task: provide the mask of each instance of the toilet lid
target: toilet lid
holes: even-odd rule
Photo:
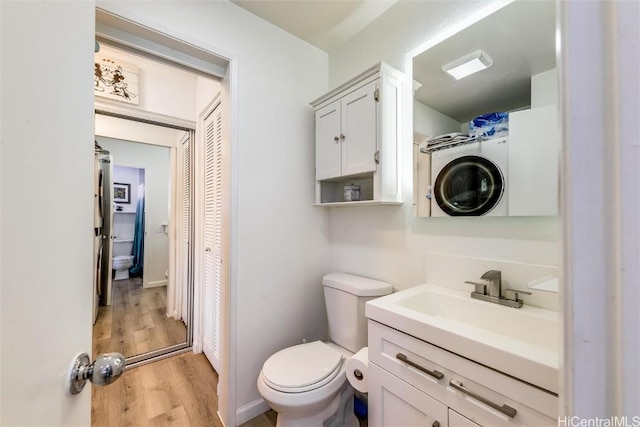
[[[312,390],[320,387],[332,380],[339,373],[343,358],[342,354],[321,341],[316,341],[287,348],[274,354],[265,362],[262,372],[265,383],[274,389],[285,392],[300,392]]]

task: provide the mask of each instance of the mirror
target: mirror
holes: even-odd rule
[[[558,202],[558,167],[561,135],[558,120],[558,105],[556,59],[555,2],[515,1],[423,52],[413,58],[414,102],[414,214],[421,217],[482,216],[557,216]],[[442,70],[451,64],[458,65],[466,57],[479,51],[485,52],[480,61],[489,64],[488,68],[457,80]]]
[[[99,210],[103,215],[98,234],[101,241],[98,251],[98,303],[94,316],[93,355],[115,351],[121,353],[129,360],[164,349],[187,343],[188,330],[185,316],[188,292],[172,272],[175,268],[176,249],[170,238],[177,194],[175,190],[178,177],[172,165],[177,143],[190,140],[188,131],[155,127],[154,145],[112,136],[115,128],[123,135],[137,129],[148,135],[153,132],[152,125],[96,115],[96,123],[102,136],[96,135],[96,144],[100,181],[103,187],[102,204]]]

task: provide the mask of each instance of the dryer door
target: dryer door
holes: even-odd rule
[[[433,190],[433,196],[439,207],[447,214],[451,216],[481,216],[492,210],[501,199],[505,188],[504,176],[499,168],[490,160],[476,156],[465,156],[456,159],[444,166],[436,178]]]

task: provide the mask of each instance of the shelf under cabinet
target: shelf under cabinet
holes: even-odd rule
[[[346,206],[369,205],[402,205],[401,201],[376,198],[375,189],[374,191],[376,177],[374,172],[353,175],[345,177],[339,177],[320,181],[316,181],[319,200],[316,200],[315,206]],[[346,201],[344,198],[344,186],[360,185],[360,200],[356,201]]]
[[[339,202],[335,202],[315,203],[314,206],[336,206],[341,207],[345,206],[380,205],[402,205],[402,202],[394,201],[367,200],[360,200],[362,201]]]

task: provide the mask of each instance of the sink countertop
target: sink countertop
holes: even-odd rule
[[[366,302],[366,317],[496,370],[557,394],[559,385],[559,325],[557,312],[525,305],[518,309],[470,298],[470,292],[428,284],[424,284]]]

